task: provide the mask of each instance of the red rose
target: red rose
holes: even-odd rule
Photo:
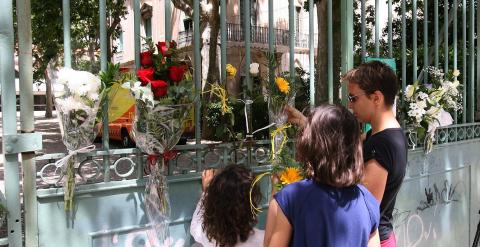
[[[167,57],[171,55],[168,53],[168,49],[167,44],[166,42],[159,42],[156,44],[159,54],[160,52],[163,56]]]
[[[153,64],[152,55],[154,54],[150,51],[140,52],[140,62],[143,67],[148,68],[146,67],[151,67]]]
[[[168,86],[166,82],[162,80],[155,80],[150,82],[152,91],[156,99],[157,98],[164,96],[167,92]]]
[[[181,81],[185,72],[185,68],[182,66],[171,66],[168,68],[169,72],[169,77],[172,81],[177,82]]]
[[[153,67],[152,67],[145,69],[141,69],[137,71],[137,76],[139,80],[140,80],[142,84],[140,85],[144,86],[148,84],[149,82],[153,80],[154,71]]]

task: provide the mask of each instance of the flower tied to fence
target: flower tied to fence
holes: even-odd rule
[[[70,150],[66,156],[59,160],[55,162],[56,169],[62,169],[62,174],[67,174],[67,180],[64,185],[64,200],[65,204],[64,205],[65,211],[69,211],[73,210],[73,196],[75,188],[75,175],[74,158],[77,154],[84,153],[88,153],[95,150],[95,146],[94,144],[75,150]]]
[[[272,152],[271,159],[272,161],[275,160],[277,154],[282,152],[283,149],[288,139],[286,130],[291,127],[291,124],[283,124],[271,132],[271,144]],[[277,136],[281,136],[281,140],[278,150],[275,144],[275,140]]]
[[[410,145],[415,148],[417,139],[424,142],[424,152],[427,154],[432,151],[435,138],[435,132],[438,127],[450,125],[454,122],[450,112],[455,112],[460,113],[462,109],[461,100],[462,102],[462,96],[459,90],[460,84],[456,77],[460,74],[457,69],[451,73],[446,74],[440,69],[433,67],[429,67],[424,70],[429,74],[429,79],[428,83],[423,83],[416,82],[406,87],[403,95],[405,102],[402,107],[408,128]],[[413,141],[412,135],[415,134],[416,140]]]

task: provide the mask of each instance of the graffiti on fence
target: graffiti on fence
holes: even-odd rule
[[[433,185],[433,192],[431,187],[426,187],[424,188],[426,200],[422,200],[417,208],[417,211],[422,211],[431,207],[435,206],[439,204],[447,204],[458,201],[458,192],[456,195],[456,190],[458,183],[454,185],[447,180],[445,180],[440,190],[435,182]]]
[[[432,187],[425,187],[424,190],[425,193],[423,198],[419,202],[418,206],[414,209],[410,210],[402,210],[395,208],[393,215],[396,231],[399,235],[397,237],[399,241],[403,242],[403,245],[409,247],[414,247],[423,245],[427,242],[438,240],[441,232],[436,227],[436,221],[441,218],[442,209],[444,209],[446,205],[456,202],[460,202],[460,198],[461,196],[457,189],[460,183],[453,184],[445,179],[439,187],[435,182]]]

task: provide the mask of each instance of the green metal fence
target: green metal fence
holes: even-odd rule
[[[144,156],[138,149],[109,149],[108,119],[103,119],[104,124],[102,149],[79,156],[82,161],[76,173],[83,178],[76,192],[77,200],[75,221],[70,221],[63,212],[63,189],[57,186],[58,175],[50,170],[52,164],[66,154],[48,154],[34,158],[34,151],[41,149],[41,136],[34,133],[33,123],[32,80],[31,32],[29,0],[17,0],[19,59],[21,89],[21,130],[17,131],[14,85],[13,7],[11,1],[2,1],[0,5],[0,77],[2,88],[3,151],[5,172],[5,187],[8,211],[8,239],[0,240],[0,244],[8,242],[9,246],[70,246],[123,246],[130,242],[134,247],[146,242],[149,225],[142,203],[145,182],[143,170]],[[432,242],[421,242],[430,240],[422,230],[419,245],[446,245],[457,243],[471,243],[473,227],[478,219],[471,214],[479,204],[478,183],[471,178],[478,175],[478,153],[475,149],[480,141],[480,125],[474,122],[475,109],[478,109],[480,57],[475,38],[480,31],[479,17],[475,28],[476,1],[444,1],[443,24],[439,20],[439,0],[434,0],[433,10],[424,4],[432,1],[387,1],[388,10],[387,37],[386,42],[382,41],[380,27],[379,0],[375,0],[375,22],[373,47],[367,37],[366,0],[360,2],[360,17],[361,29],[359,50],[355,53],[354,38],[354,1],[341,0],[341,27],[333,27],[333,0],[327,0],[327,40],[328,56],[324,58],[328,63],[328,93],[329,103],[334,101],[333,45],[333,28],[341,28],[341,70],[343,74],[354,66],[354,56],[360,56],[362,61],[367,57],[393,57],[401,64],[399,72],[403,89],[415,80],[428,81],[421,69],[431,65],[462,70],[463,104],[466,114],[456,120],[458,124],[437,130],[435,143],[439,147],[431,154],[443,165],[432,170],[424,164],[435,164],[417,150],[423,145],[413,138],[410,144],[409,173],[407,184],[399,195],[399,209],[410,210],[406,224],[399,223],[395,226],[405,238],[400,242],[406,246],[415,244],[417,240],[409,237],[418,232],[407,223],[422,218],[421,212],[409,209],[409,197],[420,200],[424,195],[422,189],[425,180],[434,175],[438,179],[454,177],[458,181],[469,174],[470,178],[465,184],[462,196],[461,212],[455,222],[469,221],[468,225],[460,228],[470,233],[459,242],[458,238],[442,238],[438,229],[438,237]],[[174,211],[170,228],[172,236],[190,245],[188,229],[190,218],[200,194],[199,172],[206,167],[222,166],[232,162],[249,165],[260,171],[268,169],[269,141],[250,141],[242,149],[235,149],[228,143],[212,145],[201,144],[200,101],[195,105],[195,135],[196,145],[175,147],[182,153],[169,163],[169,180]],[[194,78],[198,94],[201,88],[200,23],[199,0],[193,0],[193,44],[195,73]],[[417,15],[413,15],[411,40],[407,40],[407,13],[418,13],[434,12],[432,19],[423,23],[423,59],[418,64],[417,23]],[[248,66],[251,60],[250,1],[246,1],[244,19],[245,72],[247,89],[253,89]],[[226,0],[221,0],[220,62],[221,82],[226,80],[227,48]],[[65,67],[71,67],[70,28],[70,0],[63,0],[64,48]],[[275,46],[273,0],[268,0],[268,51],[273,53]],[[101,51],[106,51],[106,0],[100,0],[100,23]],[[314,25],[313,12],[309,11],[309,71],[314,71]],[[19,178],[19,156],[23,170],[23,185],[25,233],[22,237]],[[401,19],[400,54],[396,58],[393,28],[395,18]],[[133,0],[134,22],[134,33],[140,33],[140,0]],[[289,21],[289,53],[295,53],[295,21]],[[140,36],[135,34],[135,66],[140,69]],[[170,1],[165,1],[165,29],[169,31],[171,8]],[[314,105],[315,74],[310,72],[310,104]],[[289,20],[295,20],[294,0],[289,0]],[[101,69],[105,71],[107,63],[107,52],[101,52]],[[392,9],[400,5],[401,15],[394,18]],[[460,41],[457,35],[459,13],[462,33]],[[440,224],[442,229],[448,228],[448,223],[431,221],[431,225]],[[290,71],[294,71],[294,56],[290,56]],[[459,64],[458,42],[461,47],[462,59]],[[429,31],[433,25],[434,37],[429,40]],[[308,5],[313,11],[314,0],[308,0]],[[341,91],[344,100],[347,92],[344,86]],[[264,225],[264,215],[260,216],[260,226]],[[453,214],[458,211],[448,209],[446,214]],[[417,3],[422,3],[423,9],[418,9]],[[412,50],[407,49],[407,43],[412,45]],[[453,205],[444,200],[446,207]],[[460,152],[468,149],[464,157]],[[441,154],[447,149],[448,156]],[[422,173],[414,172],[421,167]],[[453,176],[458,169],[461,174]],[[107,113],[108,105],[102,111]],[[268,181],[261,186],[268,187]],[[166,38],[171,37],[171,33],[167,33]],[[411,78],[406,76],[411,70]]]

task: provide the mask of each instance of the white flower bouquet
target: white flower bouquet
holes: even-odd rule
[[[54,93],[54,100],[57,112],[63,143],[67,147],[69,154],[62,159],[56,162],[56,166],[61,169],[61,176],[66,176],[64,187],[65,210],[70,212],[73,208],[73,195],[75,187],[75,161],[77,153],[88,152],[94,150],[95,146],[91,144],[96,136],[95,121],[101,99],[101,94],[102,86],[101,81],[97,76],[85,71],[77,71],[67,68],[63,68],[59,70],[53,83]]]
[[[446,76],[441,70],[434,67],[429,67],[425,70],[429,75],[430,84],[420,84],[416,82],[412,85],[408,85],[405,90],[404,95],[405,103],[403,109],[406,114],[406,121],[409,128],[416,130],[418,140],[424,140],[424,149],[427,154],[432,150],[435,137],[435,130],[439,127],[450,125],[453,121],[449,111],[458,111],[462,110],[461,100],[461,95],[459,92],[460,83],[456,79],[459,74],[458,70]]]

